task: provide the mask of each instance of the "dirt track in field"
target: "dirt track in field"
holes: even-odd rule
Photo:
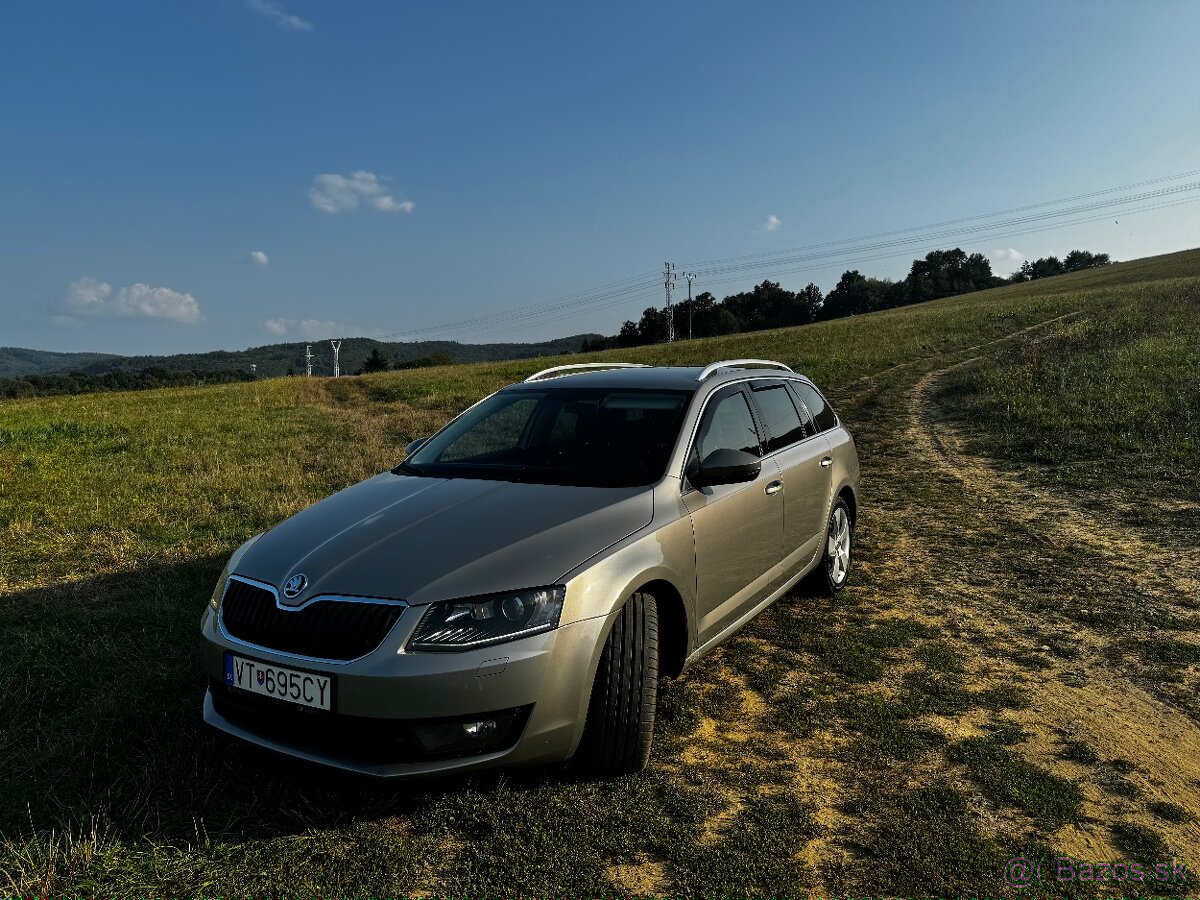
[[[977,362],[977,355],[928,372],[908,390],[906,439],[913,467],[927,466],[930,477],[946,481],[957,495],[957,523],[968,534],[1000,528],[1028,536],[1005,553],[1019,555],[1026,567],[1059,570],[1047,580],[1073,618],[1044,609],[1034,612],[1011,602],[1014,585],[986,577],[986,565],[974,574],[962,566],[953,601],[945,605],[945,616],[968,634],[988,634],[990,645],[1007,644],[1033,650],[1051,649],[1035,636],[1073,645],[1070,660],[1050,655],[1051,664],[1026,683],[1032,697],[1028,708],[1012,716],[1032,736],[1020,749],[1033,762],[1080,784],[1085,796],[1085,821],[1067,826],[1054,835],[1057,847],[1085,859],[1120,858],[1100,826],[1117,818],[1139,820],[1166,832],[1172,848],[1189,860],[1200,859],[1200,826],[1193,822],[1166,828],[1138,809],[1154,801],[1173,802],[1193,811],[1200,810],[1200,730],[1195,719],[1170,701],[1171,691],[1147,691],[1140,667],[1121,647],[1154,632],[1153,627],[1105,629],[1077,621],[1118,602],[1135,602],[1160,619],[1196,623],[1200,585],[1200,555],[1175,542],[1157,539],[1083,507],[1084,498],[1036,484],[1034,479],[1002,470],[992,461],[968,452],[962,435],[931,402],[931,387],[945,373]],[[1087,767],[1062,759],[1058,749],[1063,739],[1082,740],[1102,759],[1132,763],[1137,802],[1118,802],[1090,777]],[[905,564],[936,572],[948,544],[940,541],[935,553],[929,543],[906,547]],[[1068,316],[1064,316],[1000,339],[1013,340]],[[1073,558],[1079,560],[1076,569],[1064,568]]]

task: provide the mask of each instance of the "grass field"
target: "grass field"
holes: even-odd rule
[[[196,623],[226,556],[240,541],[332,491],[395,463],[400,448],[487,392],[558,360],[496,363],[331,380],[281,379],[242,385],[0,403],[0,894],[241,895],[1009,895],[1004,863],[1012,856],[1200,864],[1200,491],[1200,251],[1190,251],[831,323],[596,355],[662,364],[747,356],[781,359],[823,384],[856,435],[864,471],[855,583],[835,602],[803,590],[779,603],[681,679],[664,683],[654,760],[644,775],[598,783],[568,766],[399,785],[361,781],[271,756],[212,733],[201,722]],[[1102,894],[1181,895],[1187,884],[1131,881],[1103,886]]]

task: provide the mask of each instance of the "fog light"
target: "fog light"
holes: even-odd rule
[[[490,719],[464,724],[462,727],[465,733],[473,739],[480,740],[485,739],[494,734],[498,727],[498,722],[494,719]]]
[[[515,743],[528,717],[529,706],[496,712],[483,717],[478,716],[420,722],[412,725],[412,733],[423,754],[428,758],[443,758],[484,754],[509,748]]]

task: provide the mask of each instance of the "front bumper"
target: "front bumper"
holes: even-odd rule
[[[292,756],[364,774],[387,777],[415,776],[511,765],[544,763],[566,759],[574,752],[582,733],[592,681],[606,618],[584,619],[529,638],[463,652],[409,652],[403,649],[425,607],[407,608],[380,647],[362,658],[346,663],[322,662],[243,644],[224,633],[210,608],[201,622],[203,667],[211,682],[204,703],[204,721],[234,736]],[[328,674],[335,679],[335,709],[330,714],[224,688],[225,653],[286,667]],[[413,725],[507,712],[519,717],[512,746],[479,755],[424,760],[411,752],[410,730]]]

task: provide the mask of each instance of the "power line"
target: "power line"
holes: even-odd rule
[[[484,325],[494,321],[512,318],[535,316],[554,307],[584,305],[595,299],[641,290],[654,283],[652,277],[657,273],[649,271],[590,289],[578,291],[542,302],[444,324],[413,329],[385,332],[375,337],[380,338],[402,335],[409,335],[456,329],[462,326],[479,324]]]
[[[1101,209],[1111,209],[1137,202],[1194,191],[1200,188],[1200,181],[1175,186],[1114,199],[989,223],[985,223],[928,234],[919,234],[912,237],[855,246],[820,253],[783,257],[770,260],[761,259],[756,261],[704,268],[700,265],[692,268],[705,276],[745,270],[759,269],[766,265],[783,264],[836,257],[840,255],[853,254],[891,247],[898,247],[924,243],[944,238],[955,239],[1018,225]]]
[[[721,258],[690,264],[691,268],[746,259],[761,258],[796,253],[856,242],[938,228],[1041,208],[1087,199],[1098,196],[1200,175],[1200,169],[1144,180],[1120,186],[1107,188],[1062,198],[965,217],[919,226],[913,226],[849,238],[817,243],[794,248]]]
[[[588,312],[596,312],[623,307],[628,307],[636,303],[644,309],[650,307],[657,307],[657,302],[660,298],[661,287],[653,293],[645,294],[631,298],[621,298],[589,308]],[[572,310],[555,315],[539,318],[538,324],[543,325],[573,319],[579,315],[578,311]],[[527,323],[519,322],[503,328],[490,330],[489,335],[509,334],[527,327]],[[480,334],[483,332],[464,332],[464,334]]]
[[[900,251],[864,257],[861,261],[899,256],[912,251],[898,248],[939,241],[951,242],[966,237],[995,239],[1104,219],[1108,214],[1071,221],[1055,222],[1002,235],[990,232],[1051,220],[1076,214],[1115,208],[1138,202],[1200,189],[1200,181],[1067,208],[991,222],[982,220],[1083,200],[1198,175],[1200,169],[1042,202],[935,223],[776,251],[715,259],[688,266],[692,278],[703,276],[708,283],[718,284],[741,280],[751,271],[805,264],[803,268],[780,269],[777,275],[813,269],[843,256],[895,249]],[[533,317],[544,325],[573,317],[585,309],[590,312],[628,305],[646,299],[646,290],[654,284],[654,272],[647,272],[536,303],[447,323],[376,334],[377,339],[447,332],[501,334],[524,328]],[[1192,202],[1196,198],[1121,212],[1126,215]],[[931,233],[919,233],[971,222],[979,224]],[[873,241],[898,235],[913,235],[899,240]],[[673,326],[673,315],[668,315],[669,327]],[[726,278],[713,278],[719,275],[732,275]],[[809,253],[824,248],[825,252]]]
[[[1042,225],[988,236],[992,238],[1007,238],[1099,221],[1107,220],[1112,213],[1106,213],[1069,221]],[[1121,216],[1129,216],[1141,213],[1200,202],[1200,196],[1121,211]],[[853,265],[864,262],[907,256],[914,252],[910,248],[842,261],[840,265]],[[810,265],[762,273],[762,277],[772,276],[776,277],[803,272],[810,272],[828,265],[829,261],[820,261]],[[726,278],[712,280],[706,283],[723,284],[745,281],[746,275],[741,274]],[[770,268],[770,264],[765,264],[762,268]]]
[[[755,266],[741,266],[736,274],[722,278],[706,278],[706,283],[716,285],[744,281],[753,269],[763,271],[763,275],[779,276],[811,271],[825,266],[848,253],[845,249],[824,254],[816,254],[799,259],[766,260]],[[1032,227],[1003,231],[1008,223],[994,223],[987,229],[974,229],[974,236],[992,239],[1011,237],[1107,219],[1109,212],[1090,216],[1061,222],[1042,222]],[[842,259],[839,264],[847,265],[908,255],[914,252],[912,244],[953,235],[957,232],[945,232],[939,235],[920,237],[901,242],[886,242],[876,247],[855,248],[862,252],[891,247],[890,251],[861,256],[848,260]],[[588,311],[595,312],[640,301],[654,299],[651,293],[632,298],[622,297],[610,302],[593,305]],[[1181,200],[1122,211],[1123,216],[1196,202],[1200,197],[1194,197]],[[539,324],[548,324],[574,317],[577,313],[573,310],[554,316],[546,316],[539,319]],[[507,333],[525,327],[525,323],[519,322],[509,327],[495,330],[490,333]],[[1046,217],[1033,217],[1026,220],[1011,220],[1028,223]],[[796,262],[806,262],[803,266],[796,267]],[[897,243],[905,245],[901,248],[895,247]],[[990,231],[1000,231],[1003,233],[985,233]]]

